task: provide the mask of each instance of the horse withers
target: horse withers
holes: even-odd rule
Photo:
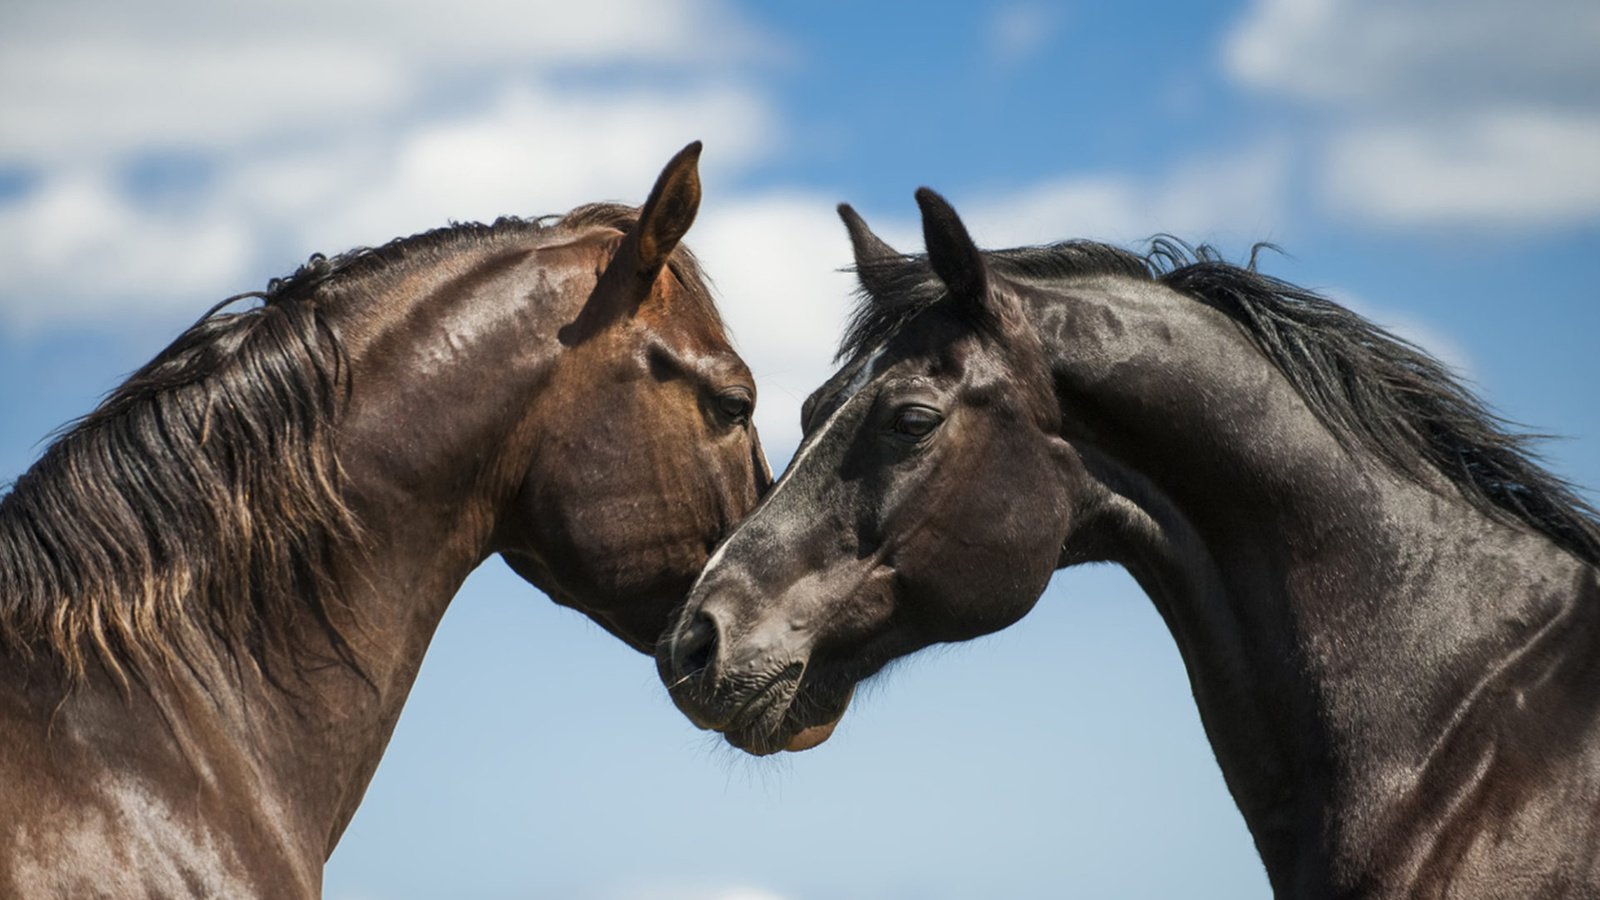
[[[374,772],[436,625],[465,576],[493,553],[558,602],[579,609],[632,646],[648,653],[713,548],[770,481],[750,418],[756,392],[747,367],[733,351],[694,258],[680,243],[699,207],[698,143],[669,161],[642,209],[595,203],[552,218],[454,226],[308,264],[255,296],[254,308],[211,312],[53,443],[0,503],[0,894],[21,897],[310,897],[319,894],[323,868]]]
[[[1600,887],[1600,531],[1594,512],[1438,362],[1339,306],[1285,283],[1165,240],[1146,258],[1092,242],[982,253],[945,200],[921,190],[926,257],[896,254],[844,206],[864,296],[840,353],[846,365],[804,404],[804,443],[772,492],[716,553],[658,651],[658,667],[680,709],[753,754],[807,748],[827,738],[857,683],[900,655],[1002,629],[1028,613],[1057,567],[1111,560],[1128,569],[1158,608],[1183,655],[1204,726],[1279,897],[1599,897]]]

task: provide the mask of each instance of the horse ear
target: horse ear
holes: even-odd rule
[[[859,214],[848,203],[841,203],[837,208],[839,215],[848,231],[854,253],[856,274],[864,289],[872,296],[882,296],[888,293],[886,278],[890,266],[903,260],[903,256],[871,231]]]
[[[665,165],[641,211],[638,223],[630,236],[637,236],[636,251],[641,273],[650,272],[650,281],[660,271],[695,220],[701,198],[701,186],[698,173],[698,161],[703,145],[696,140],[681,150]]]
[[[702,146],[697,140],[683,148],[664,167],[640,212],[636,224],[623,238],[600,277],[591,301],[580,315],[581,333],[589,335],[608,322],[634,314],[642,302],[651,294],[655,281],[695,219],[702,194],[697,168]]]
[[[922,240],[928,247],[928,263],[952,296],[965,303],[982,303],[989,287],[989,275],[984,269],[984,257],[960,218],[947,200],[928,187],[917,187],[917,205],[922,208]]]
[[[927,187],[918,188],[915,196],[922,213],[924,237],[930,266],[947,288],[953,300],[976,311],[985,310],[987,300],[987,272],[981,253],[955,211],[943,197]]]

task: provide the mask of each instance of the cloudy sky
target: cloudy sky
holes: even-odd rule
[[[211,303],[289,272],[305,258],[461,220],[561,212],[586,200],[641,200],[659,166],[689,139],[704,139],[705,206],[688,242],[702,256],[761,392],[757,421],[777,467],[793,452],[800,399],[824,378],[848,300],[847,245],[832,206],[849,199],[893,244],[918,249],[912,190],[925,183],[946,193],[988,247],[1088,236],[1132,244],[1165,231],[1243,256],[1257,239],[1284,246],[1267,270],[1338,297],[1450,360],[1505,415],[1563,439],[1546,446],[1552,468],[1583,485],[1600,486],[1595,248],[1600,234],[1600,7],[1590,0],[1255,0],[1238,3],[741,3],[707,0],[198,3],[15,0],[0,7],[0,480],[23,472],[51,429],[80,413]],[[1034,614],[1006,633],[903,665],[859,702],[833,741],[814,752],[757,764],[696,733],[669,705],[648,662],[492,565],[473,578],[448,615],[367,801],[328,868],[327,893],[336,900],[455,896],[608,900],[1043,897],[1265,897],[1265,881],[1201,736],[1176,652],[1147,602],[1120,572],[1064,572]]]

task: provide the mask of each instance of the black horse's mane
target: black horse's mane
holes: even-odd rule
[[[1440,472],[1476,507],[1497,520],[1525,524],[1592,565],[1600,566],[1600,514],[1567,482],[1546,470],[1533,446],[1541,436],[1522,433],[1479,400],[1448,367],[1418,347],[1318,294],[1257,271],[1258,244],[1246,266],[1227,263],[1211,246],[1191,246],[1170,237],[1158,237],[1144,256],[1091,240],[983,253],[986,264],[1000,276],[1039,281],[1121,276],[1159,283],[1227,315],[1288,379],[1318,418],[1343,442],[1361,445],[1404,474],[1427,485]],[[863,273],[864,290],[848,324],[838,357],[852,357],[879,345],[945,293],[923,256],[906,256],[870,262]]]
[[[341,623],[351,621],[331,569],[339,546],[360,546],[362,529],[344,500],[342,471],[333,440],[348,389],[349,366],[334,310],[375,277],[404,273],[462,247],[555,228],[633,227],[638,210],[617,204],[590,204],[560,217],[457,224],[331,257],[316,255],[290,275],[220,303],[102,400],[94,411],[63,428],[41,458],[0,497],[0,648],[28,658],[41,651],[56,656],[72,678],[81,678],[94,660],[124,680],[182,668],[215,645],[266,670],[269,660],[302,651],[291,639],[292,624],[307,617],[327,635],[331,654],[355,663]],[[670,262],[690,295],[721,325],[695,259],[681,246]],[[259,301],[248,309],[235,306],[246,298]]]

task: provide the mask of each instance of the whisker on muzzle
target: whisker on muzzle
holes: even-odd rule
[[[675,681],[667,685],[667,689],[670,691],[687,683],[700,673],[692,672],[682,676]]]

